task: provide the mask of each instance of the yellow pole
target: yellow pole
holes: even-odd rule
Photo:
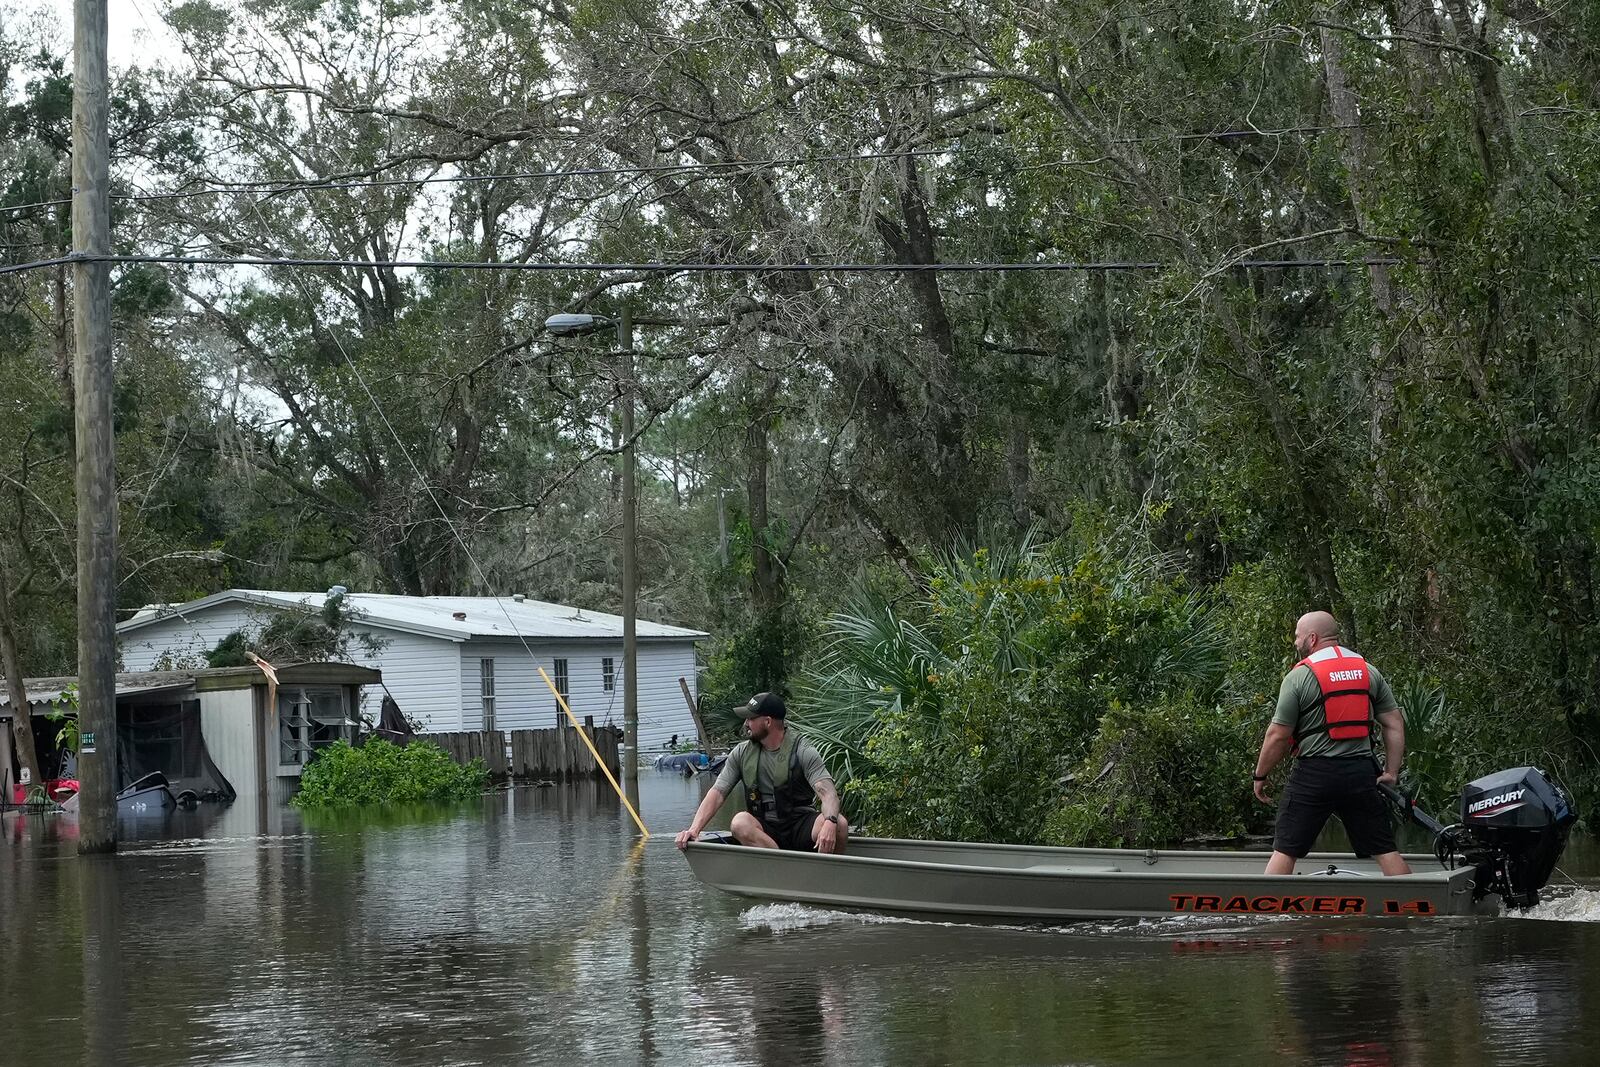
[[[537,670],[555,697],[579,736],[595,758],[597,765],[622,801],[646,841],[651,837],[637,812],[626,796],[587,734],[582,728],[567,702],[541,665]]]

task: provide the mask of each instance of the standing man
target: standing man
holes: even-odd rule
[[[680,832],[674,840],[680,849],[696,838],[734,789],[743,785],[746,810],[735,815],[731,824],[732,835],[740,844],[754,847],[835,853],[843,851],[850,827],[840,811],[840,800],[835,784],[816,749],[798,733],[786,728],[786,704],[774,693],[759,693],[738,709],[739,716],[745,720],[750,739],[733,747],[718,778],[698,808],[689,829]],[[813,805],[814,796],[822,801],[821,813]]]
[[[1265,874],[1292,874],[1297,860],[1307,855],[1330,814],[1338,814],[1357,856],[1374,856],[1384,875],[1407,875],[1411,870],[1396,849],[1388,807],[1376,783],[1396,784],[1404,751],[1404,720],[1388,683],[1359,654],[1338,644],[1339,626],[1330,612],[1314,611],[1301,616],[1295,628],[1294,645],[1302,659],[1283,680],[1271,724],[1266,731],[1253,778],[1255,796],[1263,803],[1272,803],[1265,784],[1272,769],[1290,752],[1298,756],[1278,808],[1273,852]],[[1376,776],[1371,734],[1374,721],[1382,730],[1386,756],[1384,771]]]

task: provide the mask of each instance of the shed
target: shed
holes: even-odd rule
[[[302,663],[277,667],[274,686],[258,667],[122,673],[116,676],[119,786],[157,770],[169,777],[175,791],[192,790],[203,799],[245,798],[281,801],[292,795],[306,761],[315,750],[341,739],[354,741],[360,726],[355,714],[365,686],[381,684],[380,671],[346,663]],[[46,717],[60,706],[74,676],[24,679],[43,771],[48,777],[73,777],[71,758],[53,743],[58,726]],[[0,727],[9,739],[12,709],[8,696],[0,689]],[[0,779],[15,781],[16,769],[11,758],[0,760]],[[0,755],[11,757],[10,745],[0,747]]]

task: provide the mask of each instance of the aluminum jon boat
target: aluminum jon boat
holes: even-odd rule
[[[1261,852],[1084,849],[852,837],[845,855],[825,855],[742,847],[725,833],[707,834],[684,849],[693,873],[705,884],[742,896],[867,910],[1032,921],[1208,914],[1400,918],[1496,914],[1504,907],[1531,907],[1558,860],[1574,816],[1564,793],[1534,768],[1518,768],[1477,780],[1462,792],[1462,823],[1446,828],[1395,794],[1405,814],[1435,832],[1436,855],[1407,856],[1414,873],[1384,878],[1373,861],[1340,854],[1314,854],[1299,862],[1294,876],[1263,875],[1267,855]]]

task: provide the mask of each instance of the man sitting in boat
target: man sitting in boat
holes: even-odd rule
[[[849,829],[835,784],[816,749],[796,731],[786,728],[786,705],[779,695],[761,692],[736,711],[745,722],[750,738],[733,747],[721,772],[697,810],[690,827],[675,836],[679,849],[696,838],[734,789],[743,786],[746,810],[735,815],[730,826],[733,836],[741,845],[836,854],[844,849]],[[821,799],[821,812],[813,804],[813,798]]]
[[[1396,783],[1404,751],[1404,721],[1389,684],[1363,657],[1338,643],[1339,627],[1331,613],[1316,610],[1299,618],[1294,635],[1295,650],[1303,657],[1282,681],[1273,719],[1266,732],[1253,778],[1255,795],[1262,803],[1272,803],[1265,782],[1273,768],[1292,751],[1297,756],[1275,819],[1274,851],[1265,870],[1268,875],[1293,873],[1296,860],[1307,856],[1331,813],[1339,816],[1357,856],[1373,856],[1384,875],[1407,875],[1411,870],[1396,849],[1387,804],[1376,785]],[[1377,776],[1372,737],[1374,721],[1382,730],[1387,764]]]

